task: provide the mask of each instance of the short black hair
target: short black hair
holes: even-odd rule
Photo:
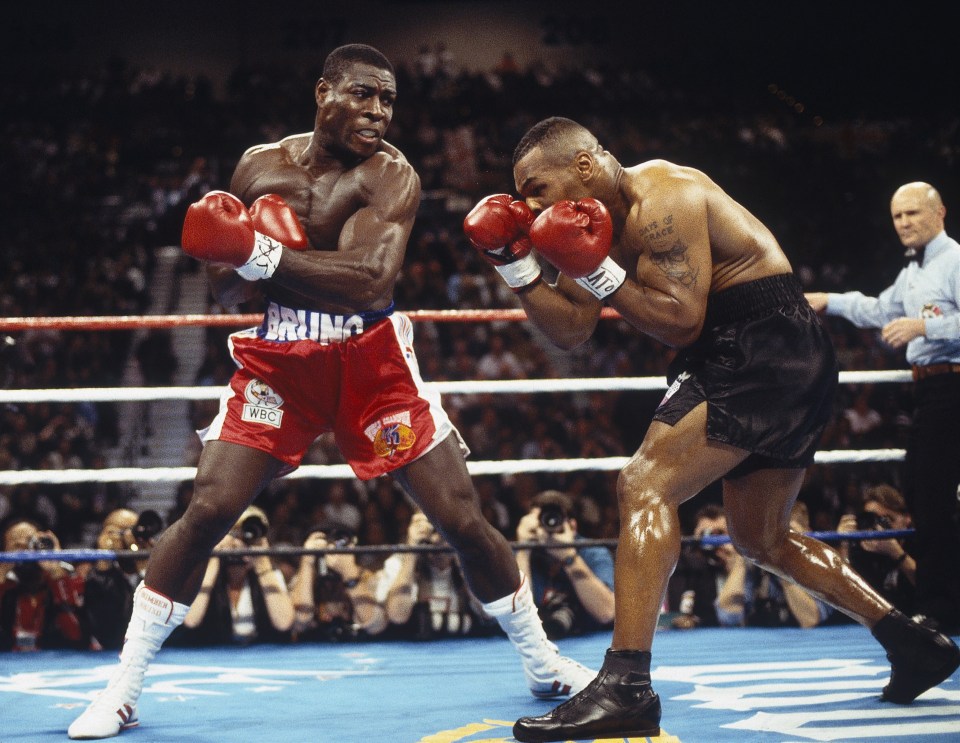
[[[382,53],[373,47],[365,44],[347,44],[334,49],[325,60],[322,72],[322,77],[329,82],[335,82],[342,78],[348,67],[356,63],[365,63],[381,69],[385,69],[395,76],[394,67]]]
[[[572,132],[582,133],[588,131],[584,126],[568,118],[555,116],[543,120],[531,127],[520,141],[515,149],[512,162],[513,167],[529,152],[537,146],[544,143],[553,142]]]
[[[695,523],[700,521],[702,519],[709,519],[713,520],[719,518],[724,517],[725,513],[723,507],[717,504],[711,503],[707,503],[696,511],[694,519]]]

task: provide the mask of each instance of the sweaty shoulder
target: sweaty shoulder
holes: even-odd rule
[[[400,150],[386,142],[382,142],[379,151],[357,166],[356,170],[368,203],[379,205],[396,213],[415,212],[419,205],[421,190],[419,176]]]
[[[310,141],[310,132],[286,137],[278,142],[256,145],[246,150],[241,158],[240,163],[249,162],[294,162],[297,155],[303,151]]]
[[[231,191],[242,198],[264,174],[271,173],[284,166],[294,165],[296,155],[304,149],[309,142],[311,134],[306,133],[289,136],[278,142],[256,145],[246,150],[241,157],[235,169],[231,182]]]
[[[657,159],[644,162],[626,170],[627,187],[631,196],[636,200],[651,196],[682,195],[685,191],[689,196],[712,183],[704,173],[691,167],[678,165],[669,161]]]
[[[709,252],[712,272],[711,291],[718,291],[736,284],[770,275],[791,272],[790,264],[770,230],[702,171],[660,160],[637,165],[628,172],[631,187],[635,188],[636,222],[644,239],[654,253],[664,248],[672,249],[676,240],[681,240],[692,249],[698,245]]]

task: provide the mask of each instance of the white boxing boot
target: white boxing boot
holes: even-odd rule
[[[141,581],[134,594],[133,611],[120,655],[120,664],[112,675],[105,689],[99,693],[86,709],[69,727],[68,736],[72,739],[98,739],[116,736],[124,729],[136,726],[138,722],[136,704],[141,693],[147,667],[171,632],[182,623],[189,608],[147,587]]]
[[[521,656],[524,672],[531,692],[536,698],[548,699],[568,696],[577,693],[595,678],[596,672],[560,654],[556,645],[549,640],[543,628],[526,576],[521,573],[521,584],[515,593],[483,605],[485,612],[495,618]]]

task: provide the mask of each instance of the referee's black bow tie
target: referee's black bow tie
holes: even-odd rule
[[[920,249],[909,248],[904,254],[904,265],[906,266],[913,262],[917,262],[922,268],[925,247],[921,247]]]

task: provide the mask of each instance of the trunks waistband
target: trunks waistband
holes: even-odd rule
[[[362,333],[368,328],[392,314],[395,306],[393,302],[382,310],[366,311],[348,315],[293,308],[270,301],[265,311],[263,321],[257,332],[257,336],[265,340],[284,342],[303,340],[313,340],[322,344],[339,343]]]
[[[766,277],[731,287],[709,297],[704,328],[709,328],[766,314],[780,307],[804,302],[803,292],[799,281],[793,273],[787,273]]]

